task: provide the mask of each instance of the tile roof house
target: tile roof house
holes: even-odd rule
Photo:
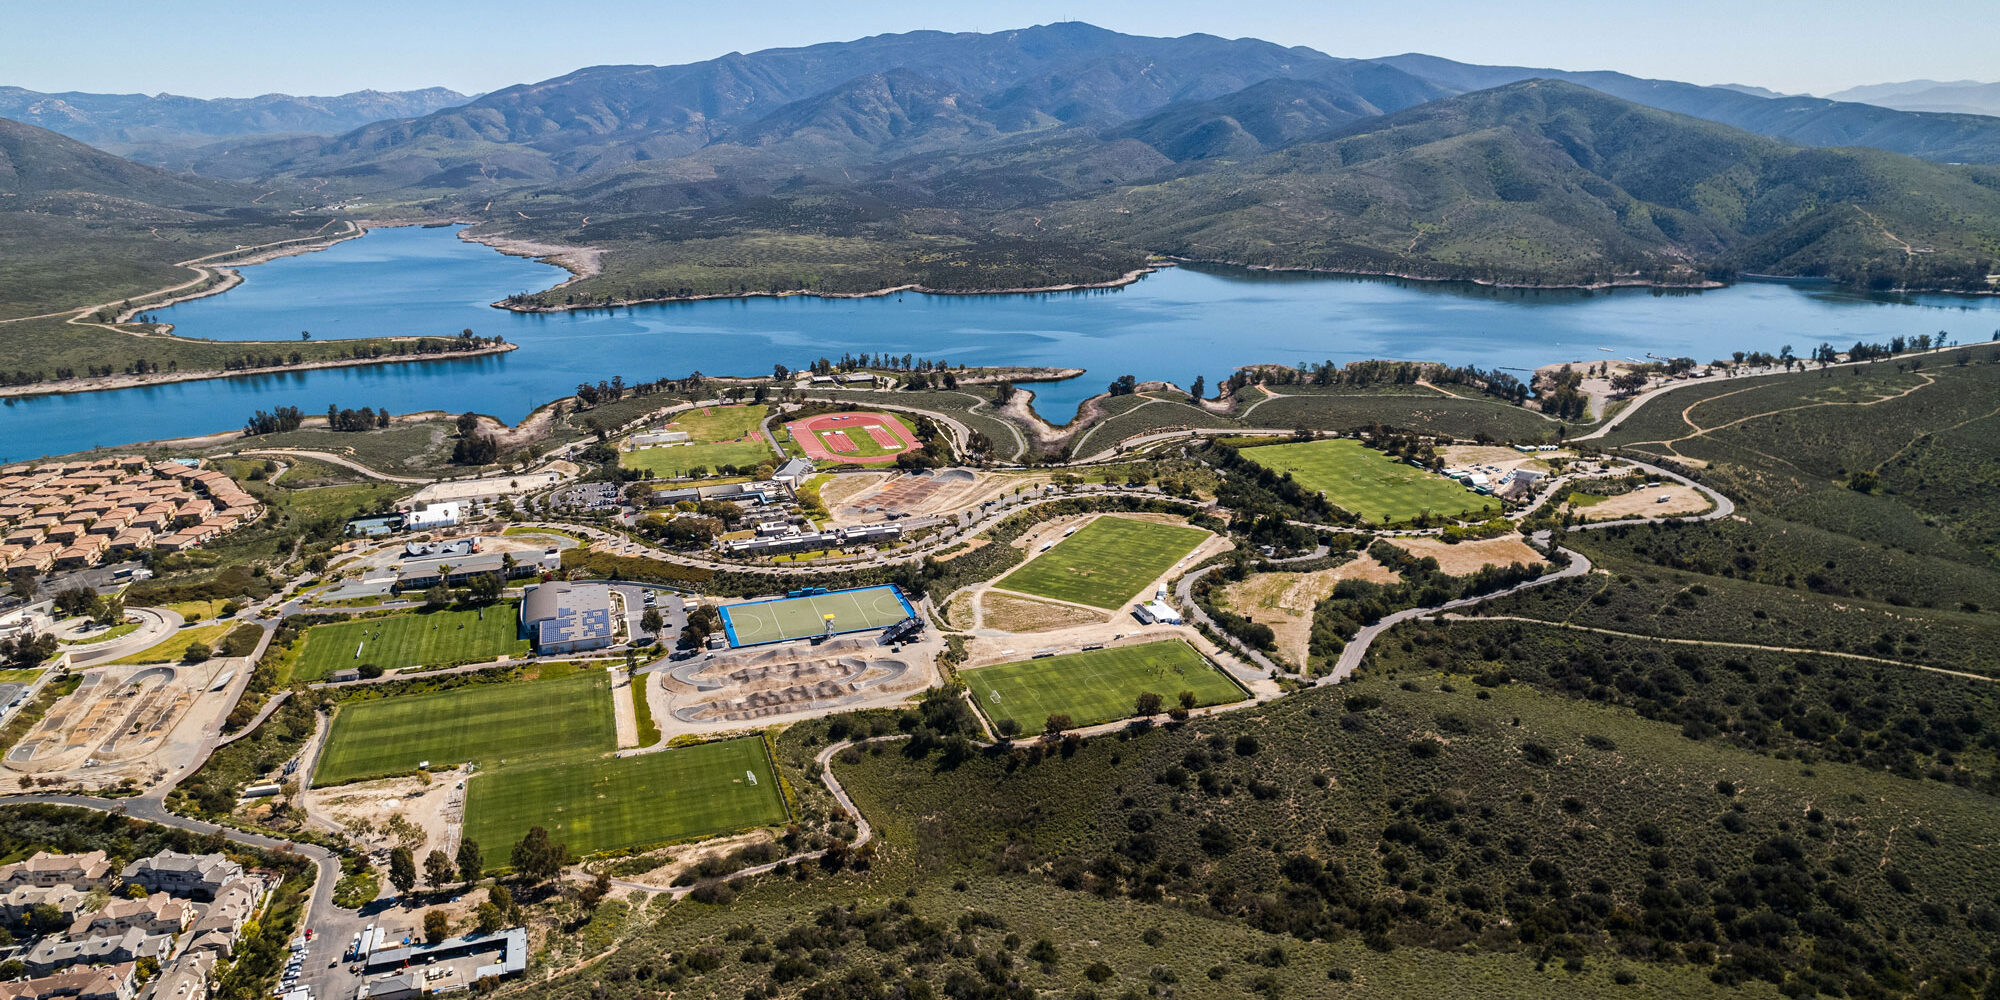
[[[126,963],[107,967],[78,969],[35,979],[26,979],[0,984],[0,1000],[133,1000],[135,993],[133,964]]]
[[[172,949],[173,936],[165,934],[153,934],[135,926],[121,933],[74,940],[45,937],[21,959],[30,973],[46,975],[69,966],[126,963],[149,957],[162,962]]]
[[[162,892],[156,892],[142,899],[113,899],[96,912],[80,917],[72,925],[67,936],[74,938],[92,937],[118,933],[136,927],[152,933],[179,934],[194,918],[193,906]]]
[[[20,886],[52,886],[66,884],[79,887],[107,887],[112,870],[105,851],[98,850],[80,854],[55,854],[40,852],[23,861],[0,867],[0,889],[10,889]]]
[[[243,878],[244,872],[241,866],[221,853],[193,855],[170,851],[163,851],[153,857],[137,860],[127,865],[121,874],[126,882],[139,884],[150,890],[207,900],[215,899],[219,891],[231,882]]]

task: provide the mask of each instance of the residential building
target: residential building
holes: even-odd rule
[[[70,970],[39,978],[18,980],[0,984],[0,1000],[134,1000],[136,989],[134,983],[135,967],[131,962],[118,965]]]
[[[48,886],[66,885],[82,888],[108,888],[112,870],[105,851],[98,850],[80,854],[55,854],[40,852],[24,861],[0,867],[0,890],[23,886]]]
[[[139,884],[150,890],[204,900],[214,900],[223,887],[245,876],[241,866],[220,853],[197,855],[163,851],[152,857],[135,861],[125,867],[121,875],[126,882]]]
[[[51,906],[66,921],[73,921],[88,907],[89,891],[66,883],[52,886],[21,885],[8,890],[0,898],[0,922],[17,925],[24,921],[31,910],[39,906]]]
[[[163,961],[171,951],[174,938],[167,934],[156,934],[134,927],[119,933],[80,939],[43,938],[22,959],[29,972],[38,975],[47,975],[71,966],[127,963],[150,957],[157,962]]]
[[[194,912],[190,905],[163,892],[155,892],[142,899],[113,899],[98,911],[76,918],[67,935],[72,938],[94,937],[120,933],[134,927],[153,933],[178,934],[193,920]]]

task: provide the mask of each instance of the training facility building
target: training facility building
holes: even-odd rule
[[[451,502],[435,503],[405,512],[403,525],[406,530],[429,530],[457,525],[463,515],[462,504],[456,500]]]
[[[562,654],[603,648],[612,644],[615,633],[610,588],[602,584],[555,582],[529,587],[520,605],[522,633],[540,654]]]

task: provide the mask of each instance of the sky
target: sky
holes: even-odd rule
[[[1912,79],[2000,79],[2000,20],[1994,0],[1928,0],[1920,10],[1872,0],[1595,0],[1257,0],[1224,4],[1209,0],[994,0],[920,5],[890,0],[703,2],[676,0],[344,0],[340,2],[195,5],[137,0],[67,0],[58,4],[12,4],[0,40],[0,84],[45,91],[173,93],[198,97],[250,96],[273,92],[315,95],[442,86],[469,93],[540,80],[593,64],[681,64],[724,54],[919,29],[991,31],[1073,19],[1135,34],[1176,35],[1199,32],[1307,46],[1341,57],[1373,57],[1415,51],[1476,63],[1598,69],[1705,84],[1738,83],[1819,95],[1854,85]]]

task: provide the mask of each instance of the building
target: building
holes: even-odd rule
[[[162,892],[156,892],[142,899],[115,899],[108,902],[99,911],[77,918],[69,929],[68,936],[74,939],[118,934],[135,927],[156,934],[180,934],[194,918],[191,906]]]
[[[771,477],[774,482],[781,484],[796,495],[797,490],[801,488],[814,471],[814,462],[803,458],[793,458],[781,465]]]
[[[126,882],[139,884],[149,890],[205,900],[214,900],[223,887],[244,877],[242,866],[219,853],[198,855],[184,854],[172,851],[163,851],[152,857],[135,861],[125,867],[121,875]]]
[[[405,512],[403,527],[407,530],[429,530],[458,525],[462,516],[462,503],[455,501],[429,504],[422,508]]]
[[[490,552],[480,552],[467,555],[443,555],[409,560],[402,565],[397,587],[405,590],[426,588],[439,584],[462,584],[477,576],[497,573],[508,579],[534,576],[546,571],[552,572],[560,569],[560,554],[543,554]]]
[[[603,648],[612,644],[615,631],[611,607],[610,588],[600,584],[558,582],[529,587],[520,605],[522,633],[540,654],[565,653]]]
[[[131,962],[112,966],[71,970],[40,978],[19,980],[0,984],[0,1000],[131,1000],[135,997],[134,966]]]
[[[1183,625],[1184,621],[1179,611],[1159,597],[1153,601],[1137,607],[1133,613],[1143,624],[1154,624]]]
[[[74,920],[89,904],[89,891],[67,884],[51,886],[17,886],[0,896],[0,923],[19,925],[36,906],[51,906],[66,920]]]
[[[99,850],[80,854],[52,854],[40,852],[24,861],[0,867],[0,889],[11,889],[24,886],[48,887],[66,885],[81,888],[108,888],[111,870],[105,850]]]
[[[146,989],[145,1000],[206,1000],[210,993],[209,986],[216,958],[212,952],[204,951],[185,952]]]
[[[727,541],[721,545],[724,552],[731,555],[770,555],[790,552],[840,548],[848,545],[875,544],[899,539],[904,531],[899,524],[876,524],[855,526],[825,531],[782,534]]]
[[[519,974],[527,968],[528,935],[524,928],[509,928],[490,934],[475,933],[451,938],[432,944],[417,944],[405,947],[378,949],[368,952],[364,967],[371,972],[405,968],[411,966],[498,952],[488,964],[477,966],[470,977],[475,980]],[[370,984],[366,997],[382,997]]]
[[[120,933],[80,939],[64,939],[53,936],[43,938],[21,959],[29,972],[38,975],[48,975],[72,966],[132,963],[144,958],[150,958],[157,962],[163,962],[172,949],[174,938],[168,934],[156,934],[134,927]]]
[[[656,430],[635,434],[628,439],[633,448],[640,448],[687,443],[691,436],[686,432],[678,431]]]

